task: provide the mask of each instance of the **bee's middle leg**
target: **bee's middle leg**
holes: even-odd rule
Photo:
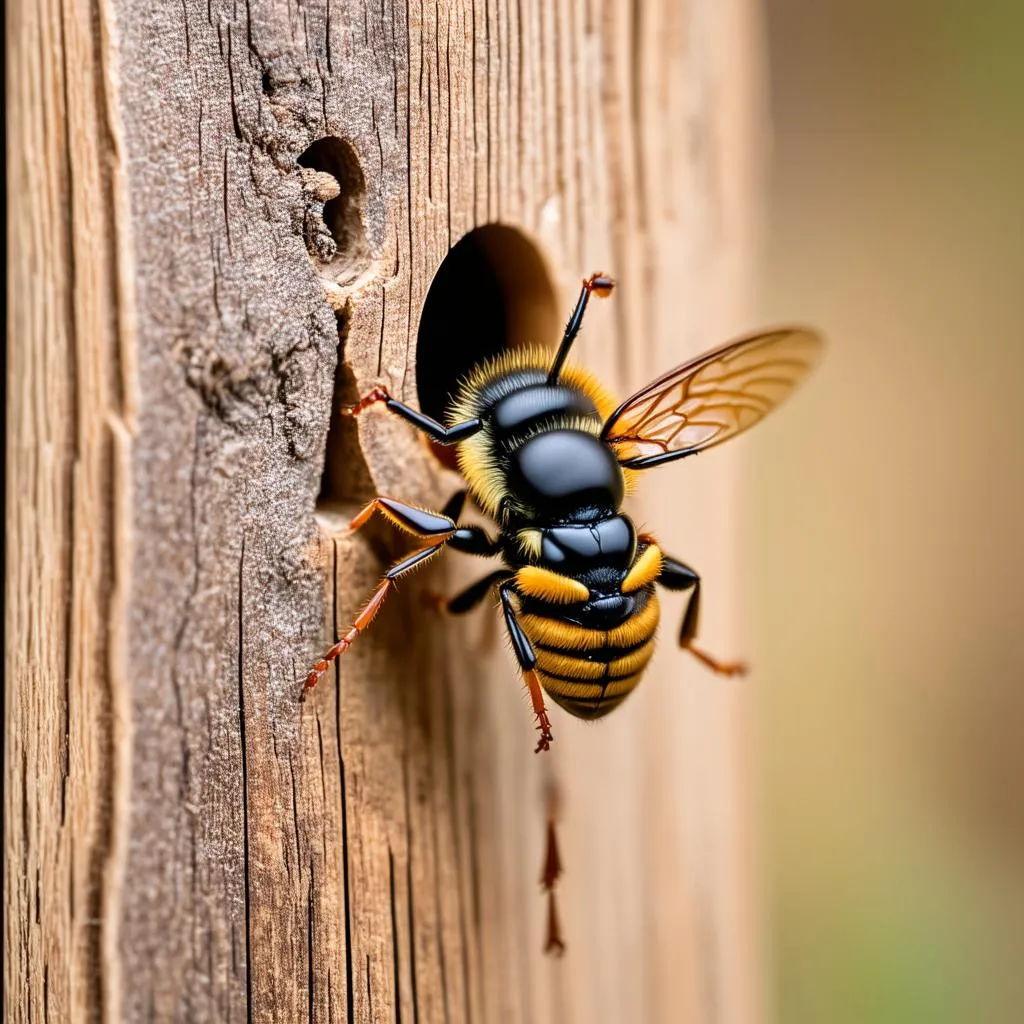
[[[499,589],[506,626],[510,637],[513,649],[529,692],[540,735],[535,752],[549,749],[553,740],[550,721],[546,709],[539,677],[536,669],[537,659],[532,644],[520,625],[511,598],[513,583],[509,580],[502,584]]]
[[[395,563],[387,572],[369,600],[357,616],[349,630],[313,666],[306,679],[299,698],[302,702],[333,661],[346,651],[371,624],[398,578],[414,570],[443,549],[448,542],[447,538],[416,551]]]
[[[439,513],[391,498],[381,496],[373,499],[349,522],[349,529],[354,532],[358,530],[370,520],[375,512],[379,512],[394,525],[405,532],[424,538],[447,536],[455,532],[457,525],[454,518],[445,512]]]

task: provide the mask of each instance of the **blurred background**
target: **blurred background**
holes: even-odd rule
[[[824,365],[770,430],[753,433],[747,449],[743,539],[751,574],[746,619],[757,640],[757,758],[771,991],[776,1019],[784,1024],[1023,1021],[1024,1008],[1024,3],[962,0],[767,0],[773,145],[768,226],[761,273],[761,320],[811,322],[828,335]]]

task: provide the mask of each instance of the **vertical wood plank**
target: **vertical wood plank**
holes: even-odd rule
[[[415,404],[417,320],[433,276],[451,246],[475,226],[500,220],[536,243],[558,297],[553,337],[584,272],[610,270],[622,283],[614,299],[592,311],[577,355],[622,393],[740,325],[756,218],[757,48],[755,9],[743,0],[640,3],[584,0],[379,0],[54,1],[11,4],[8,14],[10,162],[8,506],[5,913],[7,1003],[13,1019],[411,1021],[755,1021],[759,1014],[742,833],[741,690],[703,676],[665,643],[637,696],[597,729],[558,716],[552,756],[534,758],[531,720],[493,618],[483,613],[454,627],[431,618],[419,599],[424,585],[452,588],[472,571],[452,561],[405,586],[306,706],[295,700],[305,672],[332,632],[345,627],[402,541],[381,528],[351,537],[340,524],[374,490],[440,506],[457,484],[404,425],[373,414],[342,427],[332,408],[378,382]],[[727,457],[693,473],[650,477],[633,511],[709,579],[705,633],[716,646],[736,646],[729,511],[735,470]],[[544,905],[538,891],[545,789],[559,785],[567,872],[561,898],[571,953],[559,963],[541,957]],[[324,222],[325,181],[297,159],[321,138],[335,137],[357,170],[336,171],[348,232],[334,240]],[[331,426],[331,502],[315,506]]]

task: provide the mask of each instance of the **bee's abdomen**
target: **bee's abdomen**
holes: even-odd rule
[[[533,646],[538,659],[537,670],[545,690],[557,704],[579,718],[596,719],[616,708],[637,685],[652,655],[660,611],[652,586],[646,593],[646,598],[626,621],[611,629],[594,629],[553,616],[526,614],[519,619]]]

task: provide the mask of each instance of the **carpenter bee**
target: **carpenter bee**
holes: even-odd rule
[[[691,593],[679,632],[679,644],[717,673],[732,675],[746,671],[741,662],[719,660],[696,645],[701,581],[695,570],[663,552],[652,535],[640,532],[620,509],[636,473],[720,444],[759,422],[808,372],[821,351],[821,338],[807,329],[788,327],[749,335],[698,357],[661,376],[618,406],[587,371],[565,363],[592,294],[606,298],[615,287],[612,278],[597,273],[586,279],[553,360],[542,350],[509,351],[473,369],[450,404],[444,425],[398,401],[379,385],[346,412],[353,416],[380,402],[441,445],[454,445],[466,485],[439,514],[386,496],[373,499],[350,523],[355,531],[378,511],[399,528],[424,540],[424,545],[392,566],[348,631],[308,673],[302,696],[371,623],[396,581],[448,547],[471,554],[502,557],[503,565],[443,604],[451,614],[467,613],[496,588],[511,645],[530,695],[539,735],[536,751],[548,750],[553,738],[544,693],[577,718],[598,719],[617,707],[636,687],[652,655],[659,618],[658,587]],[[553,812],[550,808],[541,883],[548,895],[547,952],[563,951],[554,891],[561,869]],[[482,527],[458,523],[467,493],[499,527],[493,539]]]
[[[449,613],[467,613],[496,587],[511,645],[529,692],[539,734],[536,751],[548,750],[553,737],[543,693],[576,717],[596,720],[620,705],[636,686],[653,652],[659,617],[657,586],[691,593],[679,634],[679,644],[717,673],[732,675],[746,671],[742,662],[719,660],[696,645],[701,579],[693,569],[662,551],[652,535],[640,532],[620,509],[635,474],[718,445],[759,422],[808,373],[821,349],[820,337],[807,329],[788,327],[752,334],[695,358],[656,379],[617,407],[598,380],[565,360],[580,329],[590,296],[608,297],[615,282],[601,273],[586,279],[555,356],[536,350],[511,350],[473,369],[458,391],[442,424],[398,401],[379,385],[346,412],[354,416],[380,402],[439,444],[456,446],[459,466],[474,502],[499,525],[495,539],[479,526],[458,523],[467,491],[460,491],[440,514],[388,497],[376,497],[350,522],[358,530],[376,511],[426,544],[392,566],[347,633],[314,665],[305,682],[303,698],[326,669],[370,624],[396,581],[448,547],[471,554],[502,557],[504,565],[444,603]]]

